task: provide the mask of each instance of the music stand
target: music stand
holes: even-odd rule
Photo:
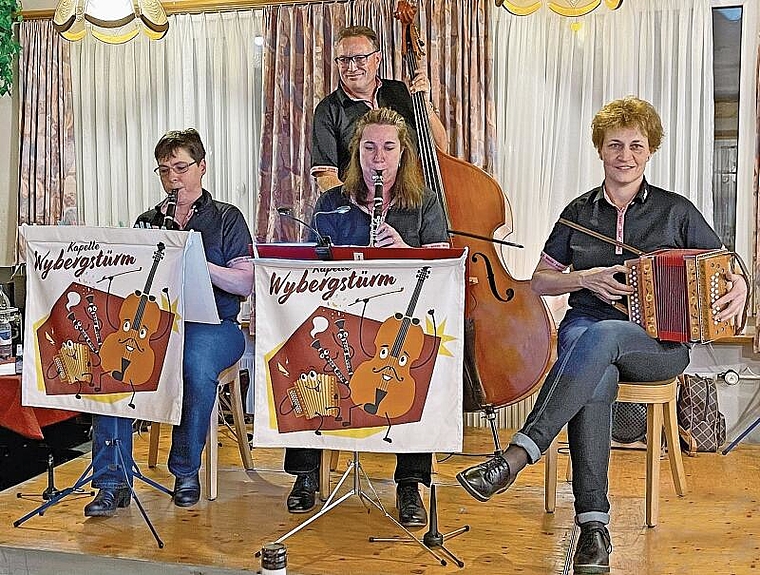
[[[13,526],[18,527],[35,515],[43,515],[46,510],[73,493],[77,493],[81,487],[105,473],[110,465],[116,465],[122,472],[125,480],[144,520],[149,528],[155,539],[159,548],[163,548],[164,544],[154,527],[140,501],[128,476],[124,462],[124,458],[121,441],[115,438],[117,426],[116,418],[112,418],[114,428],[111,438],[106,441],[106,449],[100,451],[97,457],[91,461],[85,470],[74,484],[61,490],[55,490],[50,499],[35,509],[14,522]],[[133,477],[139,479],[145,483],[171,496],[173,492],[142,474],[133,460],[132,471]],[[100,459],[108,459],[104,465],[95,465],[101,463]],[[94,467],[98,467],[98,471],[93,471]]]
[[[434,557],[443,566],[447,565],[446,560],[434,552],[430,545],[414,536],[415,535],[402,525],[387,511],[362,466],[359,459],[359,453],[354,450],[352,459],[349,463],[347,468],[319,511],[272,543],[281,543],[291,536],[326,514],[353,496],[357,496],[366,508],[365,501],[379,510],[393,523],[407,534],[409,542],[415,542]],[[335,500],[338,492],[353,470],[352,488]],[[361,476],[362,474],[366,483],[372,491],[371,495],[362,489]],[[259,557],[262,552],[258,551],[254,556]]]

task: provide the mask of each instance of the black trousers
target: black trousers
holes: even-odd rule
[[[396,454],[397,462],[394,477],[395,483],[408,482],[422,483],[429,487],[431,482],[432,453],[402,453]],[[319,470],[321,462],[321,450],[317,449],[295,448],[286,448],[285,453],[284,468],[287,473],[293,474],[306,473]]]

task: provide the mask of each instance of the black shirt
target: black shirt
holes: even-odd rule
[[[322,167],[334,167],[338,169],[338,176],[341,180],[350,159],[349,145],[354,133],[356,121],[371,109],[366,102],[353,100],[345,92],[340,85],[336,90],[320,101],[315,110],[313,122],[311,155],[313,168]],[[388,107],[399,113],[404,119],[410,129],[412,141],[416,142],[416,127],[411,96],[405,84],[399,81],[383,79],[375,96],[379,107]]]
[[[613,239],[618,237],[618,224],[622,227],[622,242],[646,253],[665,248],[716,249],[722,247],[722,242],[695,206],[684,196],[644,183],[618,222],[618,209],[606,200],[601,186],[578,197],[565,207],[560,217],[582,225]],[[624,264],[625,260],[636,259],[637,255],[557,222],[544,246],[543,257],[559,269],[571,266],[574,271]],[[589,290],[584,289],[570,293],[568,303],[572,309],[601,319],[625,319],[625,315],[599,299]]]
[[[194,211],[184,231],[195,230],[201,233],[206,260],[219,266],[226,267],[235,260],[250,257],[249,247],[252,242],[250,231],[241,212],[233,205],[214,200],[208,191],[204,189],[200,198],[194,202],[192,209]],[[217,309],[220,319],[236,320],[240,309],[240,296],[225,291],[213,285],[213,291]],[[137,217],[136,225],[143,222],[151,227],[162,227],[164,218],[159,205]],[[186,285],[192,285],[193,278],[185,278]]]

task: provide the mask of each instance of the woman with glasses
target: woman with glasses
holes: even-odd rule
[[[220,324],[185,323],[183,363],[183,399],[181,423],[173,428],[168,466],[175,479],[173,501],[178,507],[193,506],[200,498],[199,471],[202,453],[216,396],[218,375],[242,356],[246,341],[236,321],[240,308],[240,300],[251,293],[253,281],[253,268],[249,258],[249,247],[252,241],[250,232],[241,212],[235,206],[214,200],[209,192],[202,187],[202,179],[206,172],[205,150],[199,134],[195,129],[168,132],[160,139],[154,151],[158,166],[155,170],[166,193],[176,194],[176,210],[173,218],[167,212],[167,199],[138,217],[136,227],[162,228],[173,219],[175,229],[197,231],[201,233]],[[113,516],[118,507],[126,507],[131,503],[132,459],[132,419],[95,415],[93,419],[93,459],[95,478],[91,483],[100,491],[84,510],[85,516]],[[125,470],[108,464],[108,457],[101,456],[111,438],[121,441]]]
[[[416,142],[415,122],[410,91],[428,93],[430,88],[428,79],[422,71],[414,77],[409,88],[403,82],[378,78],[378,71],[382,57],[377,37],[373,30],[364,26],[354,26],[341,29],[335,46],[335,62],[338,67],[340,82],[336,90],[324,98],[317,106],[314,113],[311,156],[312,160],[311,175],[316,178],[318,189],[322,191],[341,185],[350,156],[349,145],[358,119],[370,110],[385,106],[401,114],[412,133],[412,141]],[[436,145],[444,151],[449,149],[445,130],[428,98],[428,113]]]

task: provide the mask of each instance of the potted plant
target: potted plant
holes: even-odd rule
[[[13,83],[14,61],[15,56],[19,53],[21,48],[19,43],[15,39],[13,27],[15,23],[21,21],[21,3],[17,0],[0,0],[0,97],[6,94],[10,93]]]

